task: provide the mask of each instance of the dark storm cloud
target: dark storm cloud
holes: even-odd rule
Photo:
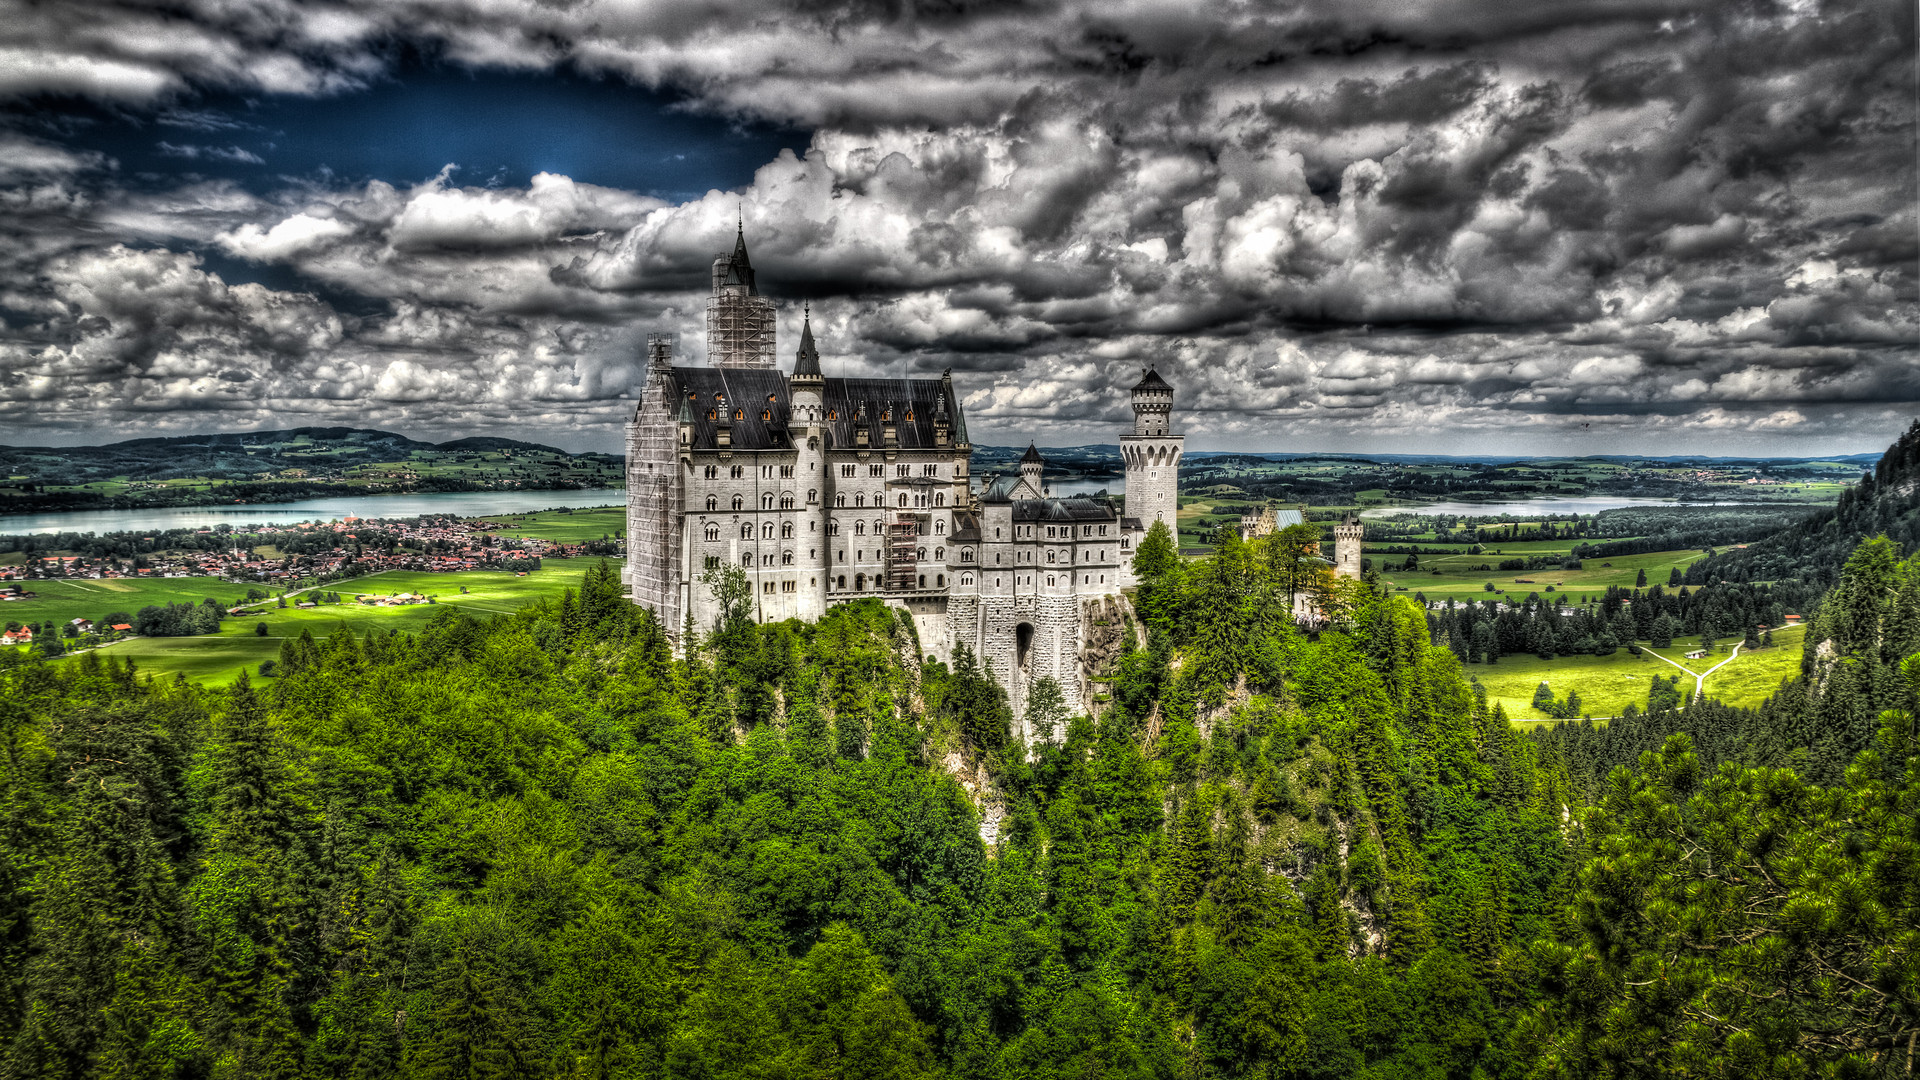
[[[765,163],[742,190],[673,203],[550,173],[486,185],[452,172],[414,183],[291,181],[259,195],[213,178],[128,188],[109,160],[22,128],[1,151],[0,422],[25,430],[80,433],[131,416],[184,427],[345,417],[449,431],[507,420],[557,430],[608,429],[638,386],[637,344],[649,329],[675,330],[698,357],[706,269],[743,214],[763,284],[787,302],[810,298],[826,362],[848,372],[963,371],[976,439],[1015,439],[1045,419],[1060,443],[1098,437],[1125,412],[1116,388],[1153,362],[1177,382],[1189,427],[1209,445],[1596,448],[1623,437],[1683,449],[1877,443],[1918,402],[1912,9],[1898,2],[1790,0],[1760,4],[1602,0],[1536,5],[1366,0],[1337,4],[795,3],[743,18],[701,1],[632,7],[505,0],[229,4],[190,1],[161,13],[81,0],[56,6],[0,2],[0,94],[81,94],[151,118],[183,168],[259,151],[244,121],[199,104],[195,91],[338,95],[380,78],[401,44],[473,68],[589,71],[679,91],[717,123],[746,117],[813,127],[810,147]],[[230,284],[215,262],[282,284]]]

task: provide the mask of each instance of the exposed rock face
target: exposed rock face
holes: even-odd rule
[[[1104,697],[1111,687],[1102,677],[1109,674],[1125,651],[1129,627],[1138,621],[1131,604],[1124,594],[1089,598],[1083,602],[1079,618],[1081,646],[1078,659],[1078,700],[1090,716],[1097,717],[1105,706]]]

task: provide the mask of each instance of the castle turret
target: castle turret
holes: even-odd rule
[[[1362,571],[1362,547],[1363,527],[1357,514],[1349,510],[1335,528],[1335,560],[1334,571],[1337,577],[1359,579]]]
[[[748,255],[742,224],[736,236],[736,245],[731,254],[716,254],[712,267],[712,285],[707,307],[707,349],[710,364],[717,367],[773,368],[775,356],[775,313],[771,300],[758,292],[755,273]]]
[[[1038,497],[1043,493],[1042,476],[1044,469],[1044,460],[1032,442],[1019,462],[1021,477]]]
[[[1173,388],[1150,367],[1131,391],[1134,425],[1132,433],[1121,436],[1121,447],[1126,466],[1126,515],[1139,519],[1146,528],[1159,519],[1177,531],[1177,480],[1179,463],[1183,453],[1184,436],[1172,434],[1170,428]]]

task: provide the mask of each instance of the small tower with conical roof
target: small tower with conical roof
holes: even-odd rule
[[[1151,367],[1131,389],[1134,423],[1132,432],[1121,436],[1121,447],[1126,466],[1126,488],[1125,515],[1139,520],[1143,528],[1150,528],[1153,522],[1161,519],[1177,534],[1177,472],[1183,452],[1184,436],[1171,434],[1172,387]]]
[[[1029,446],[1019,462],[1020,474],[1025,485],[1031,488],[1034,498],[1044,497],[1044,490],[1042,486],[1042,478],[1045,464],[1034,443],[1030,442]]]

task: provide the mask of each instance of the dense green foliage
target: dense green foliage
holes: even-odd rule
[[[1026,715],[1053,735],[1021,746],[1004,696],[964,649],[946,666],[927,659],[908,619],[871,600],[835,608],[818,624],[755,625],[738,603],[681,658],[603,564],[573,594],[483,623],[449,607],[422,632],[288,641],[271,684],[215,692],[98,662],[16,664],[0,676],[0,1072],[19,1077],[662,1077],[1149,1077],[1894,1076],[1920,1024],[1918,662],[1908,599],[1920,567],[1884,543],[1863,548],[1820,613],[1803,705],[1809,733],[1879,731],[1834,783],[1816,788],[1780,764],[1825,743],[1724,739],[1709,762],[1684,733],[1711,707],[1525,737],[1488,706],[1416,604],[1329,577],[1298,536],[1244,544],[1224,530],[1213,559],[1182,563],[1159,526],[1140,556],[1139,619],[1098,718],[1066,715],[1056,688],[1037,687]],[[1312,637],[1295,628],[1290,596],[1316,596],[1329,623]],[[1627,734],[1664,726],[1649,754]]]

